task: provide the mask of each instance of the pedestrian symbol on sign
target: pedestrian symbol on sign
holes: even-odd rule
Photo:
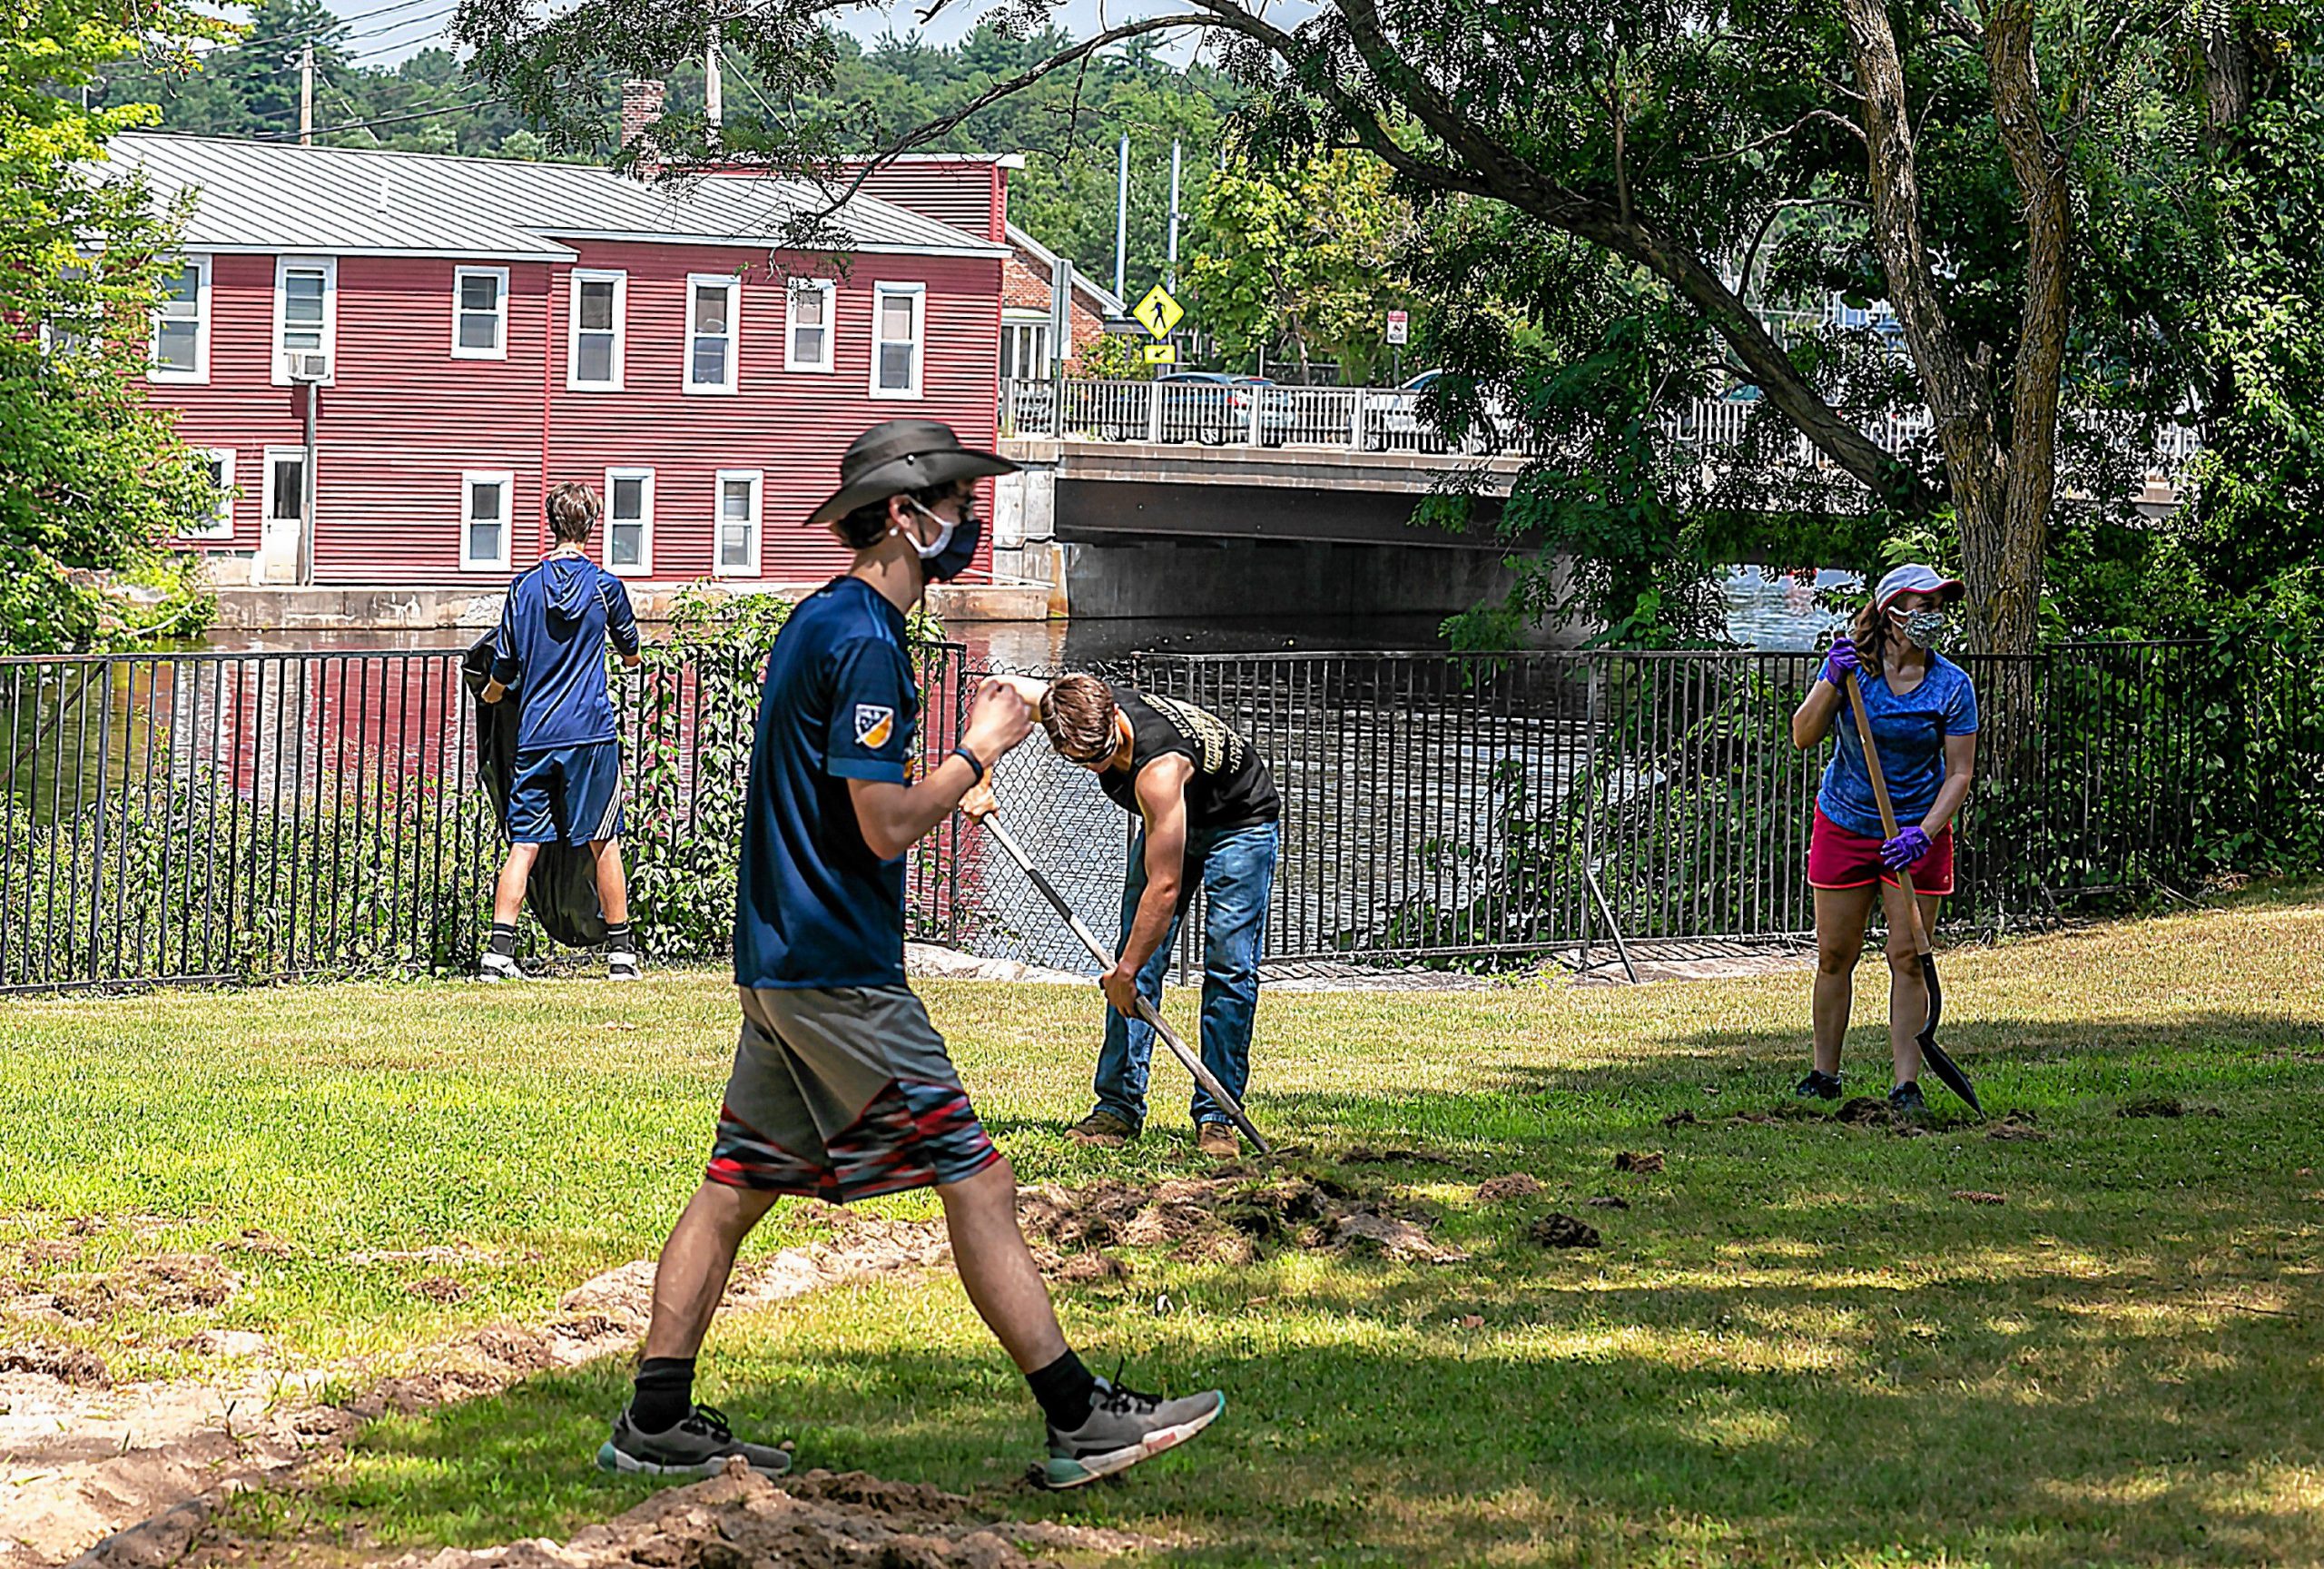
[[[1156,339],[1166,339],[1185,314],[1183,308],[1167,290],[1157,283],[1143,297],[1133,311],[1135,317]]]

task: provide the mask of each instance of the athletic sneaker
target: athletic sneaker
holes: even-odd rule
[[[716,1475],[730,1457],[742,1456],[753,1470],[769,1476],[781,1476],[792,1467],[790,1450],[736,1440],[724,1414],[714,1407],[696,1404],[691,1415],[665,1432],[649,1435],[633,1426],[627,1407],[615,1420],[609,1439],[597,1451],[596,1463],[602,1470],[655,1475]]]
[[[522,981],[527,978],[513,957],[501,954],[487,949],[480,957],[478,963],[479,978],[490,981]]]
[[[1054,1490],[1070,1489],[1118,1472],[1192,1438],[1224,1412],[1224,1395],[1216,1390],[1173,1400],[1134,1391],[1100,1377],[1089,1417],[1079,1428],[1068,1432],[1049,1426],[1049,1455],[1045,1465],[1033,1473],[1038,1485]]]
[[[1924,1095],[1916,1081],[1906,1081],[1894,1086],[1888,1097],[1888,1103],[1892,1112],[1900,1117],[1914,1120],[1925,1118],[1928,1112]]]
[[[1217,1120],[1202,1122],[1197,1130],[1197,1147],[1202,1155],[1214,1159],[1230,1160],[1239,1158],[1241,1152],[1238,1133],[1230,1123]]]
[[[636,981],[642,979],[642,967],[635,952],[616,950],[609,952],[607,958],[608,979],[615,981]]]
[[[1075,1141],[1108,1148],[1120,1146],[1138,1137],[1139,1130],[1113,1111],[1098,1108],[1068,1130],[1068,1137]]]
[[[1842,1082],[1839,1076],[1811,1070],[1796,1087],[1794,1092],[1795,1097],[1803,1100],[1813,1099],[1828,1100],[1839,1099],[1842,1093]]]

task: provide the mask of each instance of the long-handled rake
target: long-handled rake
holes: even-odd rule
[[[1909,870],[1899,868],[1897,876],[1907,910],[1911,937],[1929,1000],[1925,1022],[1916,1040],[1924,1058],[1939,1079],[1981,1117],[1983,1110],[1973,1083],[1937,1042],[1935,1035],[1942,1013],[1942,995],[1930,936],[1926,931]],[[1856,674],[1849,675],[1846,686],[1853,715],[1864,748],[1867,773],[1887,840],[1896,838],[1899,831]]]
[[[1153,1006],[1141,995],[1136,999],[1138,1017],[1152,1029],[1193,1077],[1261,1154],[1273,1154],[1273,1147],[1250,1120],[1237,1100],[1230,1094],[1196,1054],[1189,1050]],[[1115,959],[1009,832],[999,822],[995,814],[988,813],[976,820],[990,833],[1101,966],[1112,966]]]

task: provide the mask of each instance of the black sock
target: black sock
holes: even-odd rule
[[[1051,1426],[1066,1432],[1079,1428],[1088,1419],[1097,1394],[1097,1382],[1073,1350],[1069,1349],[1050,1364],[1026,1376],[1027,1380]]]
[[[633,953],[635,950],[632,928],[628,923],[608,923],[606,927],[607,947],[610,952]]]
[[[491,927],[488,946],[490,952],[502,957],[513,957],[517,928],[513,924],[495,922]]]
[[[695,1367],[695,1358],[645,1358],[636,1376],[630,1412],[631,1426],[645,1433],[668,1432],[693,1412],[692,1386]]]

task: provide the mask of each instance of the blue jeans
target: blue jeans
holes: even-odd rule
[[[1207,900],[1200,1033],[1200,1059],[1239,1104],[1249,1077],[1249,1054],[1258,989],[1258,971],[1279,844],[1277,824],[1225,830],[1193,830],[1188,833],[1181,899],[1165,940],[1137,974],[1137,992],[1157,1007],[1184,911],[1198,881]],[[1154,1031],[1143,1021],[1125,1019],[1109,1007],[1095,1080],[1098,1108],[1113,1112],[1135,1129],[1143,1126]],[[1147,883],[1142,831],[1131,844],[1123,897],[1120,944],[1126,944]],[[1191,1103],[1195,1123],[1227,1120],[1223,1110],[1197,1084]]]

